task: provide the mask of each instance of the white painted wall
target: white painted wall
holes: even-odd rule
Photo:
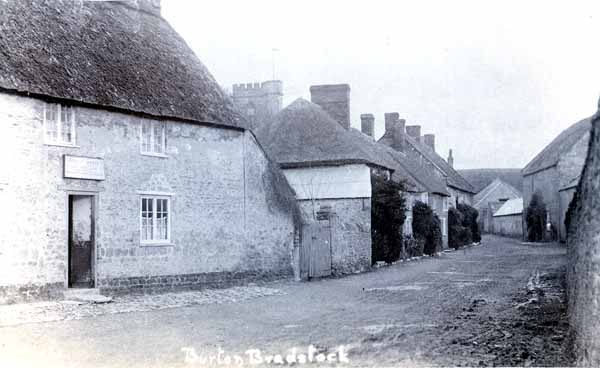
[[[370,169],[367,165],[361,164],[354,165],[328,166],[305,168],[284,169],[284,173],[288,181],[295,191],[298,200],[315,199],[358,198],[371,198],[371,192]]]

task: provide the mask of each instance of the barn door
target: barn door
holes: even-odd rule
[[[68,277],[69,283],[69,287],[89,288],[94,287],[93,266],[92,262],[94,250],[94,241],[93,196],[79,195],[69,195],[69,272]]]
[[[331,228],[320,223],[314,223],[303,226],[301,265],[307,268],[307,274],[309,278],[314,278],[323,277],[331,275]]]

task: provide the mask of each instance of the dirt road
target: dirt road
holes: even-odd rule
[[[271,354],[281,354],[283,359],[296,347],[295,360],[303,353],[308,360],[308,346],[315,346],[312,358],[325,358],[330,352],[332,360],[347,359],[350,366],[406,366],[571,365],[566,333],[563,286],[565,249],[557,245],[534,245],[497,237],[485,237],[482,245],[432,258],[398,264],[360,275],[302,283],[282,282],[262,285],[279,291],[273,295],[237,302],[194,306],[156,311],[104,315],[78,320],[30,324],[0,328],[0,366],[17,363],[23,366],[122,367],[182,367],[232,365],[258,362],[258,350],[263,361]]]

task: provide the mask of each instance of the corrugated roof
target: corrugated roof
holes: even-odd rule
[[[485,168],[483,169],[473,169],[457,170],[457,172],[471,184],[478,193],[480,192],[496,179],[498,178],[515,188],[521,191],[523,186],[523,180],[522,169],[510,169],[502,168],[504,169]]]
[[[179,118],[236,127],[246,126],[243,119],[234,109],[232,103],[209,72],[184,41],[162,17],[151,12],[139,9],[141,2],[131,0],[117,1],[84,1],[62,0],[43,1],[29,0],[5,0],[0,7],[0,88],[8,90],[149,114],[162,117]]]
[[[574,145],[587,133],[591,130],[591,118],[586,118],[572,125],[562,132],[533,159],[523,170],[523,175],[529,175],[541,170],[551,167],[557,164],[559,159],[564,154]]]
[[[392,170],[391,164],[388,159],[375,154],[365,145],[363,140],[346,130],[334,120],[319,106],[300,97],[278,113],[272,123],[265,124],[256,131],[259,140],[275,160],[283,167],[293,167],[323,165],[333,165],[359,163],[374,165]]]
[[[494,213],[493,217],[512,215],[523,214],[523,197],[517,198],[511,199],[507,201]]]

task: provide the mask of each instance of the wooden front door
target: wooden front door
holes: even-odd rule
[[[302,263],[308,267],[308,278],[314,278],[323,277],[331,275],[331,228],[322,223],[306,224],[303,228],[302,244],[304,261]]]
[[[80,288],[89,288],[94,287],[93,262],[94,248],[94,197],[83,195],[69,195],[69,276],[68,274],[69,287]]]

